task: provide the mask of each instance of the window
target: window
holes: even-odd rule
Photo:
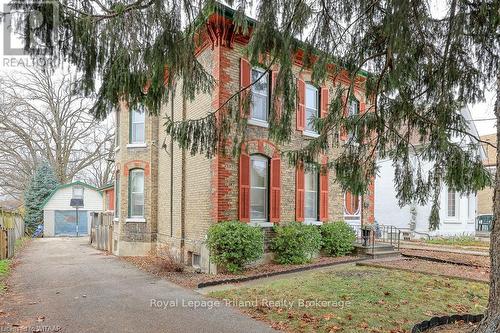
[[[115,177],[115,208],[114,215],[117,219],[119,217],[120,207],[120,176],[119,172],[117,172]]]
[[[72,189],[72,195],[73,199],[83,199],[84,197],[84,190],[83,186],[78,185],[74,185]]]
[[[252,155],[251,158],[250,183],[250,219],[253,220],[267,221],[268,217],[268,198],[269,160],[265,157],[261,155]]]
[[[129,217],[144,217],[144,170],[140,169],[134,169],[130,171],[129,178]]]
[[[145,143],[145,112],[144,108],[140,108],[132,111],[130,121],[130,143],[134,144],[139,143]]]
[[[312,132],[316,132],[313,120],[318,117],[318,105],[319,107],[318,89],[310,84],[306,84],[306,90],[305,101],[306,111],[305,118],[306,116],[305,130]]]
[[[456,207],[456,191],[451,189],[448,189],[447,208],[447,216],[450,217],[455,217],[457,216]]]
[[[251,119],[259,121],[267,122],[269,112],[268,108],[269,92],[269,84],[268,73],[261,69],[253,68],[251,74],[252,78],[252,83],[257,82],[256,83],[252,85],[252,98]],[[260,80],[259,79],[263,74],[264,76]],[[256,82],[258,79],[260,81]]]
[[[468,219],[471,220],[475,219],[476,210],[475,203],[475,194],[470,194],[467,199],[468,201]]]
[[[359,113],[359,101],[355,100],[357,99],[353,99],[350,101],[349,108],[348,117],[353,117],[358,115]],[[356,137],[356,131],[352,131],[351,129],[348,134],[348,138],[351,139]]]
[[[318,214],[319,192],[318,190],[319,178],[319,173],[315,169],[310,171],[306,171],[304,175],[305,181],[305,185],[304,216],[305,220],[319,221]]]

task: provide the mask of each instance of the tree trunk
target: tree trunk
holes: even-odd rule
[[[497,78],[497,92],[495,108],[495,114],[497,121],[497,148],[496,171],[493,202],[494,220],[491,233],[490,254],[491,262],[490,285],[489,302],[485,317],[474,333],[496,333],[500,332],[500,73]]]

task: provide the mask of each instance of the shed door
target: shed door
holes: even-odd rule
[[[76,236],[76,210],[59,210],[55,212],[55,235],[64,236]],[[88,235],[88,212],[84,210],[78,210],[78,227],[79,235]]]

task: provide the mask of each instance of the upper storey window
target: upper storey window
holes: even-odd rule
[[[269,108],[269,75],[263,70],[259,68],[252,68],[251,75],[252,83],[254,83],[252,86],[252,98],[251,119],[258,121],[264,122],[268,122]]]
[[[132,110],[130,117],[130,143],[134,144],[143,143],[145,142],[145,109],[142,107]]]

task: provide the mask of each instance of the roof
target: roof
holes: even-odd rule
[[[75,185],[80,185],[87,188],[94,190],[101,194],[101,192],[97,188],[93,186],[80,181],[76,181],[71,183],[59,185],[55,188],[47,198],[43,201],[42,206],[42,210],[44,209],[46,205],[55,194],[58,191],[65,188],[74,186]]]
[[[198,16],[194,23],[197,28],[204,24],[206,19],[207,19],[213,14],[218,14],[232,21],[234,20],[237,11],[234,9],[216,0],[213,4],[210,4],[203,9],[201,15]],[[245,19],[250,26],[255,26],[259,22],[245,14]],[[369,73],[368,71],[361,69],[357,72],[357,76],[368,77]],[[297,38],[295,38],[300,48],[307,48],[307,43]],[[315,52],[321,53],[324,52],[318,49],[314,49]]]
[[[101,191],[105,191],[106,190],[114,187],[114,184],[113,183],[110,183],[106,184],[98,188],[97,190]]]

